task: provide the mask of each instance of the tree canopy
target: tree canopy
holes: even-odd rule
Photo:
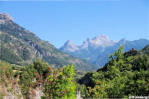
[[[85,84],[85,86],[83,85],[82,96],[85,98],[122,98],[132,96],[147,96],[149,92],[149,56],[145,53],[140,52],[133,49],[128,52],[124,53],[123,50],[123,46],[121,46],[115,53],[110,56],[110,60],[104,67],[100,69],[95,72],[90,73],[84,76],[79,82],[82,84]],[[84,79],[87,78],[88,78],[88,80]],[[89,75],[88,76],[88,77],[85,76]]]

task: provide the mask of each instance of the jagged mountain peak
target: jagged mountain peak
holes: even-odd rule
[[[74,52],[75,51],[79,49],[77,45],[76,47],[75,43],[74,45],[71,40],[70,40],[66,41],[66,42],[62,48],[61,46],[61,50],[66,51]]]
[[[74,45],[72,41],[71,40],[67,40],[64,45],[66,46],[70,45]]]
[[[30,64],[35,60],[37,59],[42,60],[48,63],[49,63],[50,66],[55,67],[61,67],[68,64],[74,64],[75,68],[75,69],[84,70],[94,69],[94,66],[93,66],[87,62],[78,58],[76,58],[60,51],[55,47],[51,44],[43,40],[42,40],[33,33],[27,30],[14,22],[10,16],[6,14],[0,13],[0,22],[3,24],[0,24],[0,36],[1,44],[0,42],[1,47],[0,54],[0,60],[6,61],[12,64],[22,65],[26,65]],[[75,47],[72,42],[73,41],[69,41],[65,44],[69,45],[68,47],[76,48]]]
[[[73,44],[71,40],[69,40],[63,45],[65,46],[63,46],[59,49],[65,52],[69,51],[72,52],[79,51],[77,50],[84,49],[88,49],[90,46],[95,48],[102,47],[104,48],[105,47],[111,46],[115,44],[116,43],[118,42],[109,39],[109,37],[103,34],[102,34],[100,35],[99,35],[93,38],[92,39],[88,38],[80,45],[77,45]]]
[[[81,48],[87,48],[89,46],[100,47],[104,47],[111,46],[116,43],[116,42],[109,39],[109,37],[103,34],[99,35],[91,39],[88,39],[83,43]]]
[[[130,41],[125,39],[124,38],[118,41],[116,40],[110,40],[107,36],[103,35],[98,35],[100,36],[97,36],[92,39],[88,39],[83,42],[83,44],[78,47],[79,49],[79,50],[72,52],[68,51],[68,50],[64,52],[68,53],[73,56],[83,58],[81,59],[85,59],[90,62],[97,65],[104,65],[108,60],[108,56],[115,52],[121,45],[124,45],[124,51],[127,51],[133,48],[138,50],[142,48],[148,44],[149,44],[149,40],[145,39],[142,39]],[[149,53],[148,51],[144,51],[144,52]]]
[[[109,40],[109,37],[103,34],[95,36],[92,40]]]
[[[92,45],[97,46],[95,47],[102,46],[103,47],[108,46],[113,44],[114,43],[110,40],[109,39],[106,35],[102,34],[103,35],[99,35],[93,38],[90,42]]]
[[[2,24],[11,20],[12,21],[13,20],[12,16],[8,15],[10,14],[4,13],[0,13],[0,24]]]

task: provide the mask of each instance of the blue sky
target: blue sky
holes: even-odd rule
[[[38,35],[41,39],[48,41],[54,45],[58,48],[64,44],[66,40],[72,40],[73,43],[77,44],[81,44],[87,37],[92,38],[97,35],[103,34],[108,35],[110,39],[115,40],[119,40],[123,38],[127,39],[128,40],[133,40],[143,38],[149,39],[149,0],[91,0],[86,1],[84,0],[74,0],[70,1],[70,0],[65,1],[67,0],[47,1],[49,0],[41,1],[20,1],[22,2],[9,0],[7,1],[0,1],[0,12],[4,12],[8,13],[13,17],[15,22],[22,26]]]

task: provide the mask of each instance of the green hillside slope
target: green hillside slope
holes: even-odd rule
[[[138,51],[133,49],[125,53],[123,53],[123,49],[122,47],[115,52],[110,58],[110,60],[104,67],[97,70],[97,72],[88,73],[83,77],[78,81],[80,82],[78,83],[83,84],[82,91],[82,96],[85,98],[127,98],[131,96],[148,96],[149,92],[149,56],[148,54],[149,50],[149,46],[147,46],[142,50]]]
[[[90,70],[94,69],[93,66],[92,66],[85,61],[73,57],[60,51],[48,42],[42,40],[33,33],[25,29],[14,22],[13,21],[9,15],[1,13],[0,16],[0,57],[1,55],[0,59],[8,62],[12,64],[26,65],[31,63],[35,60],[37,59],[42,60],[47,62],[53,67],[60,67],[64,65],[70,64],[74,64],[76,69],[86,70]]]

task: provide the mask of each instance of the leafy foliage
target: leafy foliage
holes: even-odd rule
[[[83,86],[82,94],[84,98],[122,98],[132,96],[147,96],[149,92],[149,56],[144,53],[137,51],[133,49],[130,51],[124,54],[123,51],[123,46],[121,46],[115,53],[110,56],[110,61],[102,68],[98,70],[97,71],[97,72],[90,73],[90,75],[87,74],[87,75],[82,78],[79,82],[82,84],[85,84],[85,86]],[[88,80],[86,79],[87,77],[88,79]]]
[[[4,62],[0,62],[0,84],[5,84],[6,88],[11,81],[13,83],[11,84],[18,83],[20,86],[21,92],[23,96],[23,98],[27,99],[31,98],[30,96],[33,89],[36,89],[36,87],[40,88],[40,87],[44,88],[44,90],[45,96],[41,97],[44,99],[45,97],[46,96],[46,98],[52,98],[56,99],[60,98],[65,99],[75,99],[76,97],[76,84],[74,78],[75,73],[73,64],[72,66],[67,65],[67,66],[63,68],[59,68],[54,70],[46,63],[42,61],[38,60],[37,60],[28,66],[17,66],[8,64]],[[4,94],[3,91],[0,90],[0,94],[2,95]],[[8,78],[9,82],[7,80]]]
[[[15,78],[14,77],[14,73],[12,68],[8,63],[0,61],[0,82],[4,82],[3,81],[5,82],[7,77],[9,79]]]
[[[50,72],[50,74],[47,78],[45,86],[44,92],[46,96],[47,97],[51,99],[60,99],[58,98],[65,99],[75,99],[76,95],[75,97],[76,89],[76,85],[74,81],[74,66],[72,65],[70,66],[68,65],[62,69],[58,69],[53,71],[54,72]]]
[[[30,89],[34,87],[34,83],[38,82],[39,83],[43,83],[44,85],[44,81],[47,76],[48,76],[47,73],[51,71],[51,69],[47,63],[37,60],[35,61],[33,61],[35,62],[28,67],[25,67],[20,74],[20,81],[22,92],[22,93],[24,96],[28,96]]]

